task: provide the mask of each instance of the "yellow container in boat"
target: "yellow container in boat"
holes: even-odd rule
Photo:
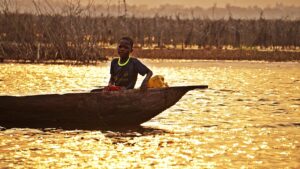
[[[151,78],[150,79],[148,83],[148,88],[163,88],[168,87],[168,84],[164,81],[164,77],[161,75],[156,75]]]

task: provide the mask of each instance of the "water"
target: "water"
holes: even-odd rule
[[[180,61],[142,60],[157,74],[164,75],[166,80],[171,86],[203,84],[209,85],[209,89],[202,91],[192,91],[188,93],[175,105],[150,121],[137,128],[114,131],[100,131],[48,129],[8,129],[0,131],[0,167],[7,167],[16,168],[20,167],[47,168],[81,168],[85,167],[92,168],[221,168],[300,168],[300,63],[233,62],[225,61]],[[39,65],[9,64],[0,64],[0,95],[28,95],[46,93],[60,93],[86,91],[107,84],[109,76],[109,63],[105,63],[95,66]],[[136,87],[142,82],[140,76]]]

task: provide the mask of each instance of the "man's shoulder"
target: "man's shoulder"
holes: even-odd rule
[[[117,64],[118,60],[118,58],[113,58],[111,62],[113,64]]]
[[[119,58],[113,58],[111,62],[117,62]]]
[[[131,61],[134,63],[141,63],[140,60],[134,57],[131,57]]]

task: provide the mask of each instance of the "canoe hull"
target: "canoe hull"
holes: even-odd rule
[[[12,127],[57,128],[64,128],[72,129],[76,128],[80,129],[105,128],[138,125],[143,123],[149,120],[173,105],[187,92],[194,88],[178,87],[170,87],[172,88],[158,89],[150,89],[144,92],[137,90],[131,90],[115,92],[76,93],[66,94],[60,95],[56,94],[48,95],[24,96],[20,97],[12,96],[0,96],[0,126],[8,128]]]

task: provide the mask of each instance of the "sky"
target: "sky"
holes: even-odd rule
[[[150,7],[154,7],[159,6],[164,4],[181,5],[186,7],[190,7],[199,6],[205,8],[211,7],[215,4],[219,7],[225,7],[227,3],[228,4],[232,4],[230,5],[234,6],[246,7],[251,6],[266,7],[270,6],[271,7],[276,5],[276,3],[280,3],[284,5],[291,5],[300,6],[300,0],[126,0],[128,4],[133,5],[146,5]],[[101,2],[99,1],[105,2],[109,1],[117,3],[119,0],[95,0],[99,2]],[[119,1],[123,2],[123,0]]]

